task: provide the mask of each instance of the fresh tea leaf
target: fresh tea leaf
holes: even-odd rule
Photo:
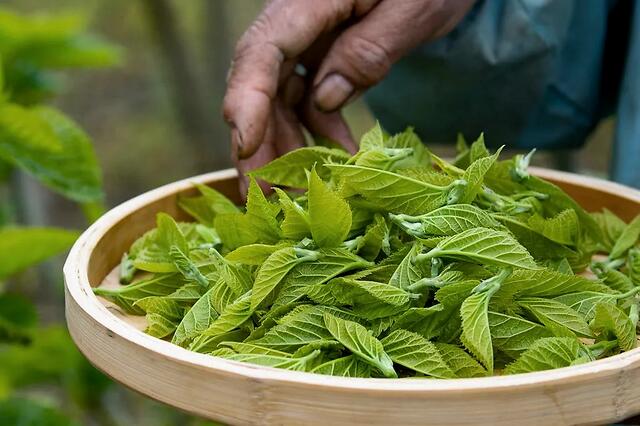
[[[343,377],[355,377],[366,378],[371,377],[373,367],[369,364],[363,361],[358,357],[354,355],[350,355],[332,360],[331,360],[319,365],[312,370],[313,373]]]
[[[569,366],[579,355],[580,345],[576,338],[556,337],[552,337],[538,340],[515,361],[504,370],[505,374],[513,374],[547,370]]]
[[[448,238],[439,243],[436,247],[424,256],[428,259],[440,257],[457,259],[504,267],[510,266],[525,269],[535,269],[539,268],[529,253],[510,235],[503,231],[498,231],[486,228],[473,228]]]
[[[625,227],[620,236],[616,241],[609,254],[610,259],[615,259],[624,256],[627,251],[634,245],[636,244],[640,235],[640,215],[638,215]]]
[[[397,373],[393,370],[393,363],[391,359],[385,352],[382,343],[372,336],[365,327],[355,322],[342,319],[325,312],[324,317],[325,326],[334,338],[342,344],[354,354],[366,362],[380,370],[385,377],[397,377]]]
[[[610,333],[618,340],[618,344],[621,349],[625,351],[630,350],[636,347],[636,336],[635,327],[629,316],[614,304],[605,302],[600,302],[595,307],[595,316],[591,327],[597,334]]]
[[[330,175],[330,171],[324,165],[334,163],[343,163],[349,160],[350,156],[348,153],[340,149],[332,149],[320,146],[304,147],[285,154],[264,166],[250,172],[251,176],[264,180],[275,185],[286,186],[296,188],[307,188],[308,179],[305,170],[311,170],[315,164],[318,175],[323,179],[328,179]]]
[[[308,202],[309,216],[309,225],[314,241],[321,247],[335,247],[342,243],[348,234],[351,227],[352,216],[350,208],[347,202],[342,199],[339,195],[331,190],[319,177],[314,169],[312,169],[309,178]]]
[[[453,378],[455,375],[444,361],[435,345],[431,342],[415,333],[403,330],[396,330],[383,339],[381,341],[385,351],[391,358],[396,363],[420,373],[437,378]]]
[[[442,357],[456,376],[461,378],[482,377],[487,376],[487,371],[471,356],[461,348],[452,344],[442,343],[435,343],[435,345]]]
[[[432,210],[446,204],[448,193],[451,188],[447,186],[437,186],[395,173],[366,167],[351,165],[329,165],[333,176],[341,180],[343,194],[347,196],[358,193],[368,200],[374,203],[380,208],[394,213],[421,214]]]
[[[461,341],[470,352],[480,361],[490,374],[493,372],[494,361],[493,356],[493,348],[488,317],[488,309],[489,301],[494,291],[490,290],[481,293],[473,294],[464,301],[460,309],[460,315],[462,319],[462,330]]]

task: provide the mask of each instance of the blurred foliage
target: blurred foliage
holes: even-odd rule
[[[60,70],[113,66],[121,63],[121,48],[85,32],[87,22],[78,15],[21,15],[0,7],[0,395],[0,425],[131,425],[202,425],[206,423],[127,392],[91,366],[77,349],[63,325],[41,324],[32,294],[20,285],[8,285],[8,280],[35,265],[68,249],[78,236],[79,231],[60,228],[20,226],[14,223],[17,196],[14,183],[16,173],[25,173],[53,191],[78,204],[78,208],[89,222],[98,217],[104,209],[101,172],[90,138],[74,121],[53,106],[44,106],[63,86]],[[36,294],[46,289],[36,289]]]
[[[0,181],[3,207],[11,203],[9,185],[15,167],[31,175],[45,185],[72,200],[93,205],[102,199],[100,172],[90,139],[73,121],[56,109],[39,105],[57,92],[55,69],[115,65],[120,59],[119,49],[110,44],[84,34],[84,22],[76,16],[50,17],[30,17],[22,16],[0,8],[0,35],[1,85],[0,106]],[[72,343],[65,329],[59,326],[39,326],[34,304],[22,294],[7,292],[0,287],[0,425],[76,425],[86,410],[99,404],[99,399],[110,383],[108,379],[88,364]],[[78,235],[77,231],[52,228],[36,228],[11,226],[5,213],[0,224],[0,282],[19,272],[69,248]],[[45,385],[54,385],[68,398],[64,415],[50,400],[35,397],[28,390]]]

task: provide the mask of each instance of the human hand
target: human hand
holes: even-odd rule
[[[231,127],[232,150],[236,165],[241,174],[304,144],[303,127],[313,134],[335,140],[352,153],[357,149],[339,109],[370,87],[381,81],[395,62],[419,44],[443,36],[454,28],[473,4],[470,0],[270,0],[237,44],[224,101],[224,117]],[[246,192],[246,181],[241,178],[241,192]],[[295,72],[302,66],[306,73]]]

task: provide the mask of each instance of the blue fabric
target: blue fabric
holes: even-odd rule
[[[627,57],[626,67],[617,114],[616,137],[613,159],[613,179],[626,184],[640,187],[640,4],[635,1],[635,6],[629,51]]]
[[[640,72],[638,52],[640,48],[639,19],[634,20],[635,45],[630,46],[626,70],[623,66],[627,51],[611,33],[613,11],[626,0],[486,0],[477,2],[473,9],[458,27],[445,38],[422,46],[397,64],[385,80],[368,94],[367,99],[374,113],[390,131],[399,131],[408,125],[413,125],[426,142],[452,142],[459,131],[472,140],[482,131],[491,145],[506,145],[523,148],[573,148],[581,146],[588,135],[604,114],[610,113],[618,98],[620,75],[623,69],[626,75],[618,109],[619,119],[614,178],[640,186],[640,167],[633,167],[635,174],[626,171],[631,165],[620,161],[632,151],[640,162],[639,117]],[[627,42],[629,33],[613,34]],[[624,23],[613,22],[615,29],[625,29]],[[621,19],[629,21],[630,17],[618,12]],[[625,145],[621,141],[621,134],[625,135]]]

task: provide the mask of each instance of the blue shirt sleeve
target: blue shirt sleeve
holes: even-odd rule
[[[484,131],[489,144],[526,148],[538,147],[547,149],[580,147],[604,114],[609,114],[619,95],[619,84],[601,84],[620,81],[622,69],[626,75],[620,103],[618,134],[628,134],[632,125],[623,123],[623,113],[638,118],[638,98],[630,99],[626,93],[639,93],[638,81],[640,74],[629,59],[624,69],[626,50],[612,42],[611,29],[626,28],[618,22],[611,22],[617,7],[629,2],[610,0],[485,0],[478,3],[456,30],[441,40],[422,46],[398,63],[387,78],[366,96],[374,113],[389,130],[398,131],[411,124],[427,142],[453,142],[458,131],[471,140]],[[638,120],[633,119],[636,133],[635,152],[639,153]],[[622,113],[622,108],[628,108],[635,105],[635,112]],[[630,50],[639,49],[640,40],[631,44]],[[629,21],[629,14],[617,13]],[[622,180],[622,174],[616,173],[615,177]],[[619,142],[616,153],[622,148]]]

